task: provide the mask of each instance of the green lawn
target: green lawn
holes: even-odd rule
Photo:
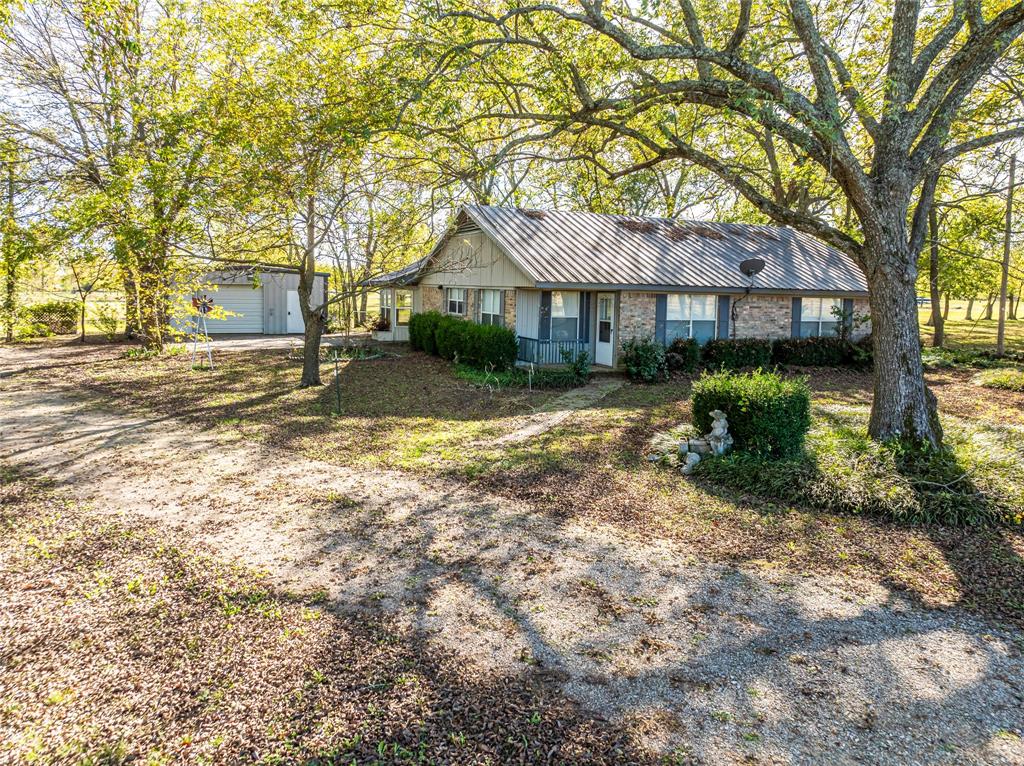
[[[689,379],[651,386],[627,384],[591,407],[575,413],[549,431],[517,444],[494,444],[559,393],[482,388],[458,378],[450,365],[433,357],[407,353],[376,360],[346,362],[341,375],[342,412],[334,414],[334,387],[298,391],[299,361],[279,352],[220,354],[216,371],[193,372],[183,355],[133,361],[99,349],[90,363],[46,372],[118,405],[183,417],[234,437],[251,438],[343,466],[395,468],[471,484],[506,497],[528,501],[542,512],[612,524],[639,534],[676,539],[703,559],[798,572],[850,574],[899,585],[928,604],[959,603],[993,616],[1024,623],[1024,605],[1004,596],[1024,581],[1024,536],[1019,531],[907,525],[850,512],[840,513],[758,496],[700,477],[688,478],[645,459],[652,435],[689,420]],[[946,369],[927,373],[952,437],[985,492],[1008,480],[1012,493],[1024,486],[1024,455],[1016,455],[1024,426],[1024,394],[1010,390],[980,389],[973,383],[974,369]],[[834,369],[811,376],[818,444],[829,443],[838,428],[844,433],[840,449],[829,452],[840,490],[844,470],[863,484],[868,477],[853,446],[861,441],[872,388],[870,373]],[[970,453],[987,443],[997,446],[991,458]],[[892,491],[914,493],[912,481]],[[835,509],[856,507],[838,502]]]
[[[977,351],[994,350],[996,345],[997,321],[980,319],[984,314],[984,304],[975,303],[972,320],[966,320],[966,302],[955,302],[951,302],[949,317],[945,323],[945,345],[950,348]],[[1006,350],[1024,353],[1024,319],[1006,321]],[[932,328],[926,325],[930,317],[930,309],[924,306],[919,313],[919,317],[923,342],[927,345],[931,344]]]

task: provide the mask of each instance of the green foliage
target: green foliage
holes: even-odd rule
[[[871,356],[870,339],[864,340],[854,343],[837,336],[825,337],[791,338],[776,339],[772,345],[772,361],[777,364],[804,366],[825,366],[829,367],[848,366],[864,366],[870,362]]]
[[[1020,451],[1024,446],[1019,437],[1011,437],[1011,444],[998,444],[989,438],[979,438],[976,423],[962,427],[946,422],[948,448],[939,450],[910,449],[899,443],[880,444],[868,438],[863,414],[849,411],[828,411],[823,408],[808,436],[805,453],[781,461],[741,452],[702,461],[696,472],[720,485],[787,504],[799,504],[837,513],[866,514],[906,522],[970,526],[998,524],[1019,525],[1024,521],[1024,485],[1019,464]]]
[[[564,389],[585,385],[591,376],[589,355],[585,352],[580,352],[575,356],[567,350],[563,350],[562,355],[566,366],[559,368],[554,367],[537,369],[532,372],[522,368],[513,367],[507,370],[499,371],[474,367],[464,364],[456,364],[456,376],[477,385],[498,388]]]
[[[1024,392],[1024,370],[1020,369],[1015,369],[1003,368],[1001,369],[993,369],[985,371],[978,376],[978,383],[985,387],[1020,392]]]
[[[999,356],[990,350],[978,350],[958,348],[944,348],[924,347],[922,351],[923,367],[934,369],[957,368],[971,368],[982,369],[999,368],[1015,365],[1024,365],[1024,353],[1012,352]]]
[[[667,377],[668,371],[665,347],[660,343],[650,338],[638,339],[634,338],[623,343],[621,351],[621,361],[625,368],[629,377],[635,381],[650,383],[663,380]]]
[[[739,338],[737,339],[712,339],[705,344],[702,350],[702,358],[706,368],[716,370],[734,370],[766,367],[770,365],[772,357],[772,343],[766,339],[752,338]]]
[[[782,458],[798,455],[802,449],[805,435],[810,425],[810,392],[805,379],[784,378],[778,374],[759,370],[745,374],[722,372],[706,374],[694,383],[691,393],[691,401],[694,425],[701,434],[710,431],[712,423],[711,411],[720,410],[726,413],[735,450],[765,457]]]
[[[100,305],[97,309],[94,321],[109,342],[115,339],[120,329],[120,321],[115,310],[109,306],[105,305]]]
[[[33,327],[44,326],[49,334],[67,334],[75,332],[81,305],[75,301],[68,301],[55,300],[26,306],[22,311],[25,323]]]
[[[701,360],[701,351],[699,343],[693,338],[676,338],[668,347],[666,351],[666,360],[668,368],[671,372],[694,372],[698,367]]]
[[[480,369],[502,371],[514,366],[518,350],[518,341],[514,332],[510,329],[494,325],[481,325],[462,319],[450,316],[441,316],[436,322],[434,333],[437,355],[450,360],[460,362]]]
[[[436,334],[437,328],[443,317],[441,313],[434,311],[412,314],[408,323],[410,344],[413,349],[436,355],[437,353]]]

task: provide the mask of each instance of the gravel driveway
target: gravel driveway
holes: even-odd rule
[[[324,588],[340,611],[384,609],[472,663],[496,670],[533,666],[560,680],[565,691],[598,715],[634,729],[653,750],[687,752],[704,763],[1024,764],[1024,635],[996,628],[957,611],[922,611],[894,592],[866,581],[803,577],[715,565],[666,543],[591,524],[558,521],[520,504],[397,473],[354,471],[238,440],[230,431],[201,433],[173,419],[114,413],[69,391],[26,383],[19,369],[46,366],[45,349],[0,349],[0,462],[36,468],[103,512],[151,517],[193,535],[225,555],[268,570],[285,587]]]

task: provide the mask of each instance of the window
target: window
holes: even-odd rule
[[[446,299],[448,314],[465,315],[466,288],[447,288]]]
[[[412,295],[411,291],[405,290],[398,290],[396,293],[396,325],[408,325],[412,310]]]
[[[842,306],[842,300],[838,298],[805,298],[801,302],[800,337],[811,337],[832,336],[837,334],[840,322],[833,310],[837,308],[841,316]]]
[[[579,308],[579,294],[574,292],[554,291],[551,294],[551,331],[550,336],[552,340],[578,340]]]
[[[668,294],[667,298],[665,332],[665,341],[667,345],[677,338],[693,338],[702,344],[715,337],[717,325],[717,296],[711,295]]]
[[[387,316],[390,321],[390,310],[392,307],[392,293],[391,289],[386,289],[379,292],[379,303],[381,316]]]
[[[501,326],[504,324],[504,318],[502,313],[501,298],[501,291],[494,289],[483,289],[480,294],[481,303],[480,312],[480,323]]]

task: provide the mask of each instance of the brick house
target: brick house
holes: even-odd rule
[[[466,205],[428,255],[406,268],[366,281],[380,290],[382,313],[390,319],[388,330],[374,334],[379,340],[408,340],[407,324],[410,314],[432,310],[513,328],[519,339],[519,359],[523,363],[558,364],[563,349],[589,352],[596,365],[615,367],[623,342],[632,338],[654,338],[666,344],[678,337],[694,337],[701,343],[713,338],[747,337],[776,338],[834,334],[840,321],[833,308],[847,321],[868,310],[866,280],[852,259],[812,237],[788,228],[760,225],[675,221],[667,219]],[[739,271],[740,262],[753,258],[764,260],[763,270],[752,280]],[[864,335],[871,330],[866,323],[855,331]]]

